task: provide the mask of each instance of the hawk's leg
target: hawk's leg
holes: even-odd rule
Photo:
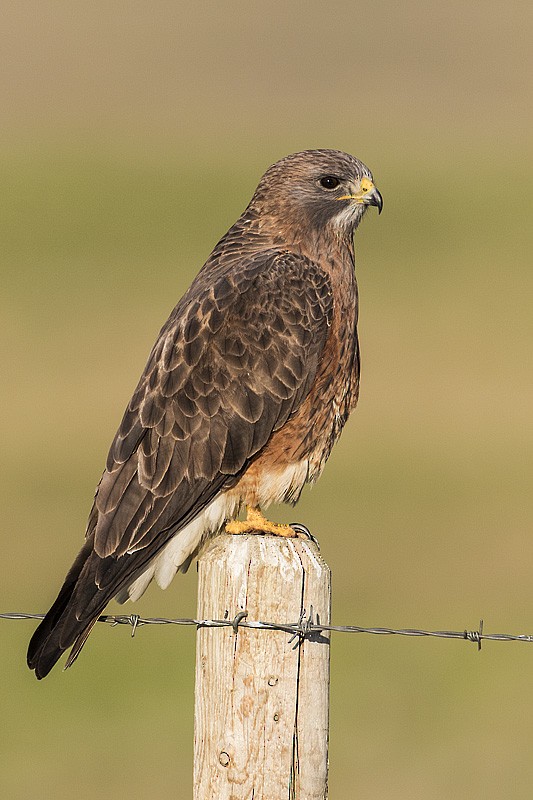
[[[279,536],[290,538],[298,538],[298,532],[288,525],[280,524],[272,522],[266,519],[262,513],[259,507],[247,506],[247,517],[245,521],[233,520],[229,521],[225,526],[226,532],[231,534],[268,533]]]

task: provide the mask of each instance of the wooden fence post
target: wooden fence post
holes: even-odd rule
[[[225,627],[198,629],[197,637],[195,707],[194,800],[324,800],[327,796],[329,688],[329,635],[319,633],[301,641],[284,631]],[[282,623],[297,622],[304,611],[326,624],[330,621],[330,571],[313,542],[262,535],[220,535],[209,544],[199,560],[198,619],[233,619],[240,611],[248,611],[247,620]]]

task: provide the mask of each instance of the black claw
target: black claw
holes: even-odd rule
[[[290,523],[289,525],[300,538],[306,538],[310,541],[315,544],[320,552],[320,546],[318,541],[311,533],[307,527],[300,523]]]

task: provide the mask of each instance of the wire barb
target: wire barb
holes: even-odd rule
[[[302,609],[299,620],[295,628],[295,630],[288,642],[290,645],[297,637],[300,644],[314,632],[318,629],[313,620],[313,607],[311,604],[309,613],[306,617],[306,609]]]
[[[478,652],[481,651],[483,635],[483,619],[481,619],[479,625],[478,631],[464,631],[464,638],[469,641],[477,643],[478,647]]]
[[[132,614],[131,616],[130,614],[130,623],[132,627],[131,636],[131,638],[134,638],[137,628],[139,624],[143,624],[140,620],[140,616],[136,614]]]

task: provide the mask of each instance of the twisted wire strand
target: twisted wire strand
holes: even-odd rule
[[[281,631],[291,635],[291,641],[295,638],[302,640],[309,638],[314,634],[328,632],[369,634],[374,635],[393,635],[413,637],[428,637],[465,640],[476,644],[480,651],[482,641],[508,641],[533,642],[533,634],[484,633],[482,619],[477,630],[465,629],[461,631],[445,630],[432,631],[413,628],[398,629],[387,627],[365,627],[353,625],[331,625],[323,624],[314,616],[312,607],[307,615],[304,611],[299,620],[292,623],[282,623],[248,620],[246,611],[239,611],[233,618],[217,619],[171,618],[156,617],[146,618],[136,614],[128,615],[101,615],[97,621],[113,626],[128,625],[132,628],[132,638],[140,627],[147,625],[162,625],[193,626],[197,628],[218,628],[231,627],[236,634],[240,628]],[[20,612],[0,613],[0,619],[20,620],[25,619],[43,619],[45,614],[32,614]]]

